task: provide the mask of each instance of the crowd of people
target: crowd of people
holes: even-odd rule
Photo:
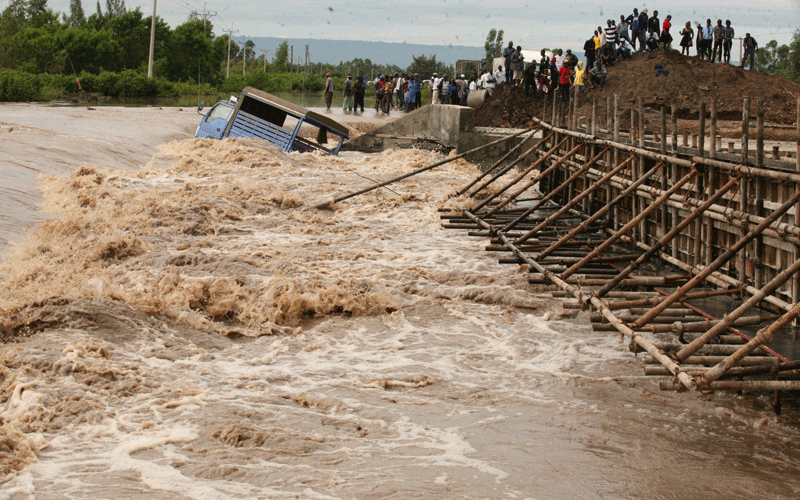
[[[672,16],[668,15],[661,22],[657,9],[650,15],[647,8],[639,12],[635,7],[629,16],[620,15],[619,22],[612,19],[607,20],[605,29],[600,25],[583,46],[586,65],[568,48],[565,53],[559,48],[551,54],[542,49],[540,60],[526,64],[521,47],[509,42],[502,52],[505,65],[500,65],[496,71],[486,70],[475,72],[468,78],[463,74],[450,76],[433,73],[430,79],[423,82],[418,74],[380,75],[370,83],[361,72],[353,81],[348,73],[343,90],[345,112],[364,112],[364,95],[368,85],[374,85],[376,113],[389,113],[392,108],[409,112],[421,106],[421,90],[424,85],[429,85],[432,104],[447,104],[466,105],[469,93],[486,88],[490,93],[499,84],[522,86],[527,95],[553,94],[568,103],[571,86],[578,92],[585,92],[587,85],[602,90],[607,78],[607,67],[636,53],[671,49],[674,39],[672,35]],[[678,34],[682,54],[689,56],[691,47],[695,45],[697,57],[713,62],[730,64],[730,55],[735,33],[730,21],[717,20],[716,26],[708,18],[704,27],[698,22],[695,30],[688,20]],[[740,64],[743,69],[748,61],[752,70],[757,44],[748,32],[743,40],[744,56]],[[333,81],[329,73],[325,89],[326,106],[329,110],[333,93]]]
[[[659,18],[657,9],[650,16],[646,8],[640,12],[635,7],[629,16],[621,15],[618,23],[612,19],[608,20],[606,28],[598,27],[593,36],[585,45],[587,64],[592,65],[596,61],[607,64],[613,61],[620,51],[628,53],[670,49],[674,40],[672,33],[672,16],[668,14],[662,23]],[[692,21],[687,21],[679,33],[680,39],[679,44],[682,54],[689,56],[691,47],[695,45],[697,57],[714,62],[730,64],[730,55],[735,32],[729,19],[724,24],[719,18],[714,26],[710,18],[704,26],[696,22],[696,30],[692,28]],[[744,67],[749,56],[751,70],[757,44],[754,38],[748,32],[744,39],[744,56],[740,67]]]

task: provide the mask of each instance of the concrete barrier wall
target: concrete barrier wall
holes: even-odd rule
[[[428,140],[438,142],[456,149],[459,153],[473,149],[497,139],[502,136],[475,132],[475,110],[469,107],[435,104],[425,106],[388,123],[373,131],[345,143],[342,149],[369,152],[381,151],[387,149],[407,147],[416,140]],[[522,139],[515,138],[468,156],[466,160],[479,165],[491,165]],[[539,139],[531,142],[531,147]]]
[[[394,147],[400,147],[416,139],[426,139],[440,142],[457,149],[460,134],[474,129],[474,112],[472,108],[457,106],[436,104],[425,106],[388,123],[369,133],[365,134],[345,143],[343,150],[376,151]]]

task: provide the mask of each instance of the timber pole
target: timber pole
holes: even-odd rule
[[[800,200],[800,192],[797,192],[785,203],[766,218],[756,227],[748,232],[744,237],[739,240],[729,249],[687,283],[667,297],[663,301],[637,320],[632,326],[640,328],[649,322],[669,306],[681,298],[685,293],[733,258],[742,249],[759,234],[763,232],[768,226],[781,217],[796,203]]]
[[[562,274],[560,278],[565,279],[573,275],[582,267],[591,260],[596,257],[643,220],[654,210],[667,200],[671,195],[675,193],[691,180],[695,178],[699,173],[695,168],[690,173],[685,176],[675,185],[669,190],[663,194],[644,210],[603,243],[595,248],[583,259],[579,262],[573,265]]]
[[[530,131],[534,129],[528,129],[483,145],[456,156],[450,157],[430,165],[377,184],[353,193],[345,195],[317,204],[312,208],[323,208],[339,202],[365,193],[424,172],[482,150],[494,145],[504,142]]]

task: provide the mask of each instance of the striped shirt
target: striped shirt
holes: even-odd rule
[[[606,37],[606,42],[609,44],[615,44],[617,40],[617,28],[614,26],[605,29]]]

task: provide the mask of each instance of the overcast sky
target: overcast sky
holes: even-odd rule
[[[417,43],[421,44],[482,46],[490,28],[504,29],[504,40],[534,50],[543,47],[565,47],[580,48],[596,27],[610,18],[619,19],[620,14],[629,14],[633,8],[658,10],[661,21],[670,13],[673,17],[673,38],[679,39],[677,32],[686,21],[699,22],[707,18],[731,20],[738,37],[749,31],[762,46],[774,38],[781,44],[790,42],[793,31],[800,26],[800,0],[755,0],[697,1],[673,0],[657,3],[629,3],[625,9],[610,8],[601,1],[585,1],[522,0],[502,3],[482,0],[408,0],[381,2],[326,0],[271,1],[267,0],[241,0],[233,2],[218,0],[158,0],[157,14],[173,28],[185,22],[191,10],[202,12],[204,8],[209,12],[217,35],[232,29],[235,37],[254,37],[261,36]],[[152,13],[153,5],[150,1],[129,0],[126,4],[130,10],[140,7],[146,18]],[[69,12],[69,0],[49,0],[49,7],[58,12]],[[96,12],[97,0],[83,0],[84,11],[89,15]],[[0,0],[2,8],[8,5],[8,0]],[[105,0],[100,0],[101,7],[105,8]]]

